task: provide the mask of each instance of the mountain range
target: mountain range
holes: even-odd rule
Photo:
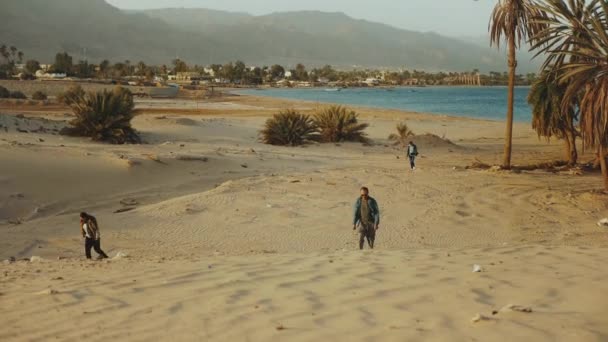
[[[204,9],[188,9],[178,8],[137,11],[125,11],[112,6],[102,0],[2,0],[0,4],[0,44],[15,45],[25,53],[27,58],[35,58],[49,63],[57,52],[66,51],[78,59],[122,61],[129,59],[134,62],[142,60],[149,64],[169,64],[176,56],[190,63],[204,65],[239,60],[258,65],[280,64],[291,67],[300,62],[311,67],[329,64],[339,68],[388,67],[402,67],[432,71],[463,71],[477,69],[485,71],[506,71],[506,58],[504,52],[461,39],[448,37],[430,32],[419,32],[400,29],[383,24],[351,18],[344,14],[309,11],[278,13],[260,16]],[[538,65],[529,61],[528,54],[519,60],[520,72],[536,71]]]

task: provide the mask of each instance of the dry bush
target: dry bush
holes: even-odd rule
[[[408,143],[410,137],[415,136],[415,135],[412,130],[408,127],[407,123],[403,122],[398,124],[397,125],[396,127],[397,133],[390,134],[388,138],[389,140],[394,142],[394,145],[399,145],[406,146]]]

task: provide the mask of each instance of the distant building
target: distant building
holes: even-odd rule
[[[202,76],[199,72],[178,72],[175,76],[175,81],[189,81],[200,80]]]
[[[287,78],[291,78],[292,76],[292,72],[290,71],[285,71],[284,77]]]
[[[38,70],[35,75],[37,78],[42,79],[63,79],[67,77],[67,74],[63,73],[47,73],[46,71],[42,70]]]
[[[204,68],[204,72],[212,77],[215,77],[215,72],[212,68],[206,67]]]
[[[376,86],[380,84],[380,81],[376,78],[368,78],[363,82],[369,86]]]
[[[317,82],[321,84],[327,84],[331,81],[329,79],[325,77],[322,77],[317,79]]]
[[[415,78],[408,78],[410,79],[406,79],[403,83],[403,85],[418,85],[419,83],[419,79]]]

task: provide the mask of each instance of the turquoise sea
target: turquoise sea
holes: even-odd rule
[[[337,91],[329,91],[330,89],[317,88],[311,89],[287,89],[245,90],[238,93],[253,95],[312,101],[323,103],[335,103],[347,105],[396,109],[438,114],[444,114],[494,120],[504,120],[506,114],[507,96],[507,87],[426,87],[422,88],[402,87],[397,87],[392,89],[372,88],[350,88]],[[517,87],[515,95],[515,121],[531,121],[531,110],[526,100],[530,87]]]

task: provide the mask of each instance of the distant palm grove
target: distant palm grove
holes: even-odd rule
[[[111,80],[118,81],[125,80],[154,81],[162,80],[189,81],[196,83],[216,83],[251,86],[265,84],[291,86],[301,82],[311,85],[333,83],[352,86],[382,85],[507,85],[509,75],[505,72],[492,72],[482,75],[477,69],[463,72],[429,72],[418,70],[383,70],[371,69],[337,70],[329,65],[318,68],[308,68],[301,63],[291,68],[276,64],[269,66],[250,66],[241,61],[206,66],[192,65],[181,59],[174,59],[170,64],[158,65],[148,65],[143,60],[135,63],[129,60],[113,63],[108,60],[104,60],[97,64],[91,63],[87,60],[74,61],[74,57],[65,52],[57,53],[52,64],[44,64],[36,60],[24,59],[24,54],[15,47],[2,45],[0,52],[2,59],[0,66],[0,79],[34,79],[38,77],[66,77],[84,79]],[[516,75],[516,84],[521,85],[531,85],[536,78],[534,73],[524,75]]]

